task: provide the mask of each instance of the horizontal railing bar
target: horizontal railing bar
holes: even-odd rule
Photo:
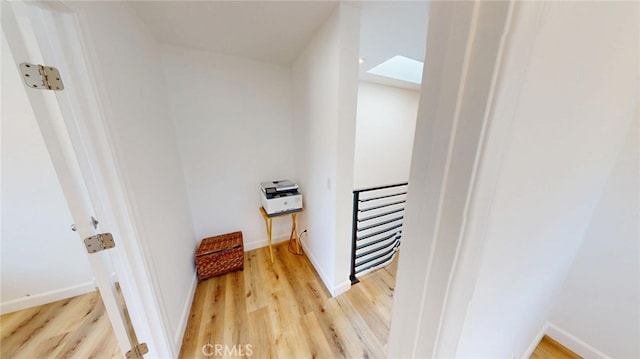
[[[358,270],[355,271],[356,273],[357,274],[367,270],[378,266],[387,262],[392,259],[396,251],[393,252],[385,258],[364,268],[362,268]]]
[[[388,243],[384,245],[361,253],[356,255],[356,258],[361,258],[374,253],[395,245],[395,243],[399,241],[398,237],[395,237],[393,240]]]
[[[402,192],[394,194],[382,196],[375,197],[364,199],[359,200],[360,203],[386,198],[398,196],[407,194],[406,190],[405,192]]]
[[[371,207],[364,209],[359,209],[358,211],[362,213],[363,212],[365,212],[377,209],[400,204],[407,202],[404,200],[402,201],[393,202],[391,203],[382,205]]]
[[[378,243],[383,242],[392,237],[395,236],[399,238],[401,237],[400,234],[403,231],[398,231],[400,232],[393,233],[389,235],[379,238],[367,243],[356,246],[356,251],[363,249]]]
[[[400,208],[392,211],[386,212],[379,214],[367,217],[360,219],[356,220],[359,222],[362,222],[377,218],[392,214],[404,211],[404,208]]]
[[[409,184],[406,182],[404,183],[402,183],[389,185],[374,187],[359,189],[353,191],[354,193],[359,192],[359,193],[364,192],[378,190],[389,188],[397,187],[407,185]]]
[[[377,223],[359,228],[356,230],[359,232],[367,230],[373,228],[383,225],[391,223],[404,218],[403,216],[399,216],[388,220]]]
[[[385,252],[370,258],[365,260],[361,262],[357,262],[356,264],[356,268],[360,266],[370,262],[378,259],[387,255],[391,253],[395,250],[395,247],[390,249]]]
[[[357,275],[365,271],[377,269],[389,264],[393,258],[401,243],[404,214],[408,190],[408,182],[358,189],[353,190],[351,271],[349,277],[352,284],[358,283]],[[362,209],[368,205],[372,207]],[[360,195],[367,192],[370,194]],[[361,261],[356,263],[357,259]]]
[[[360,245],[356,247],[356,251],[360,250],[367,247],[371,246],[389,239],[390,238],[394,236],[397,236],[397,233],[393,233],[384,237],[370,242],[365,244]]]
[[[374,232],[364,235],[360,237],[357,237],[357,240],[360,241],[374,236],[377,235],[388,232],[395,229],[402,227],[402,224],[398,224],[393,226],[392,226],[379,231]]]

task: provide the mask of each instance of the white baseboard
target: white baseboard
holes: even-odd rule
[[[343,293],[350,289],[351,283],[348,279],[334,286],[332,281],[329,280],[329,279],[322,270],[313,254],[309,249],[305,241],[300,241],[303,248],[305,254],[322,280],[324,286],[328,290],[332,297],[334,297]]]
[[[95,282],[91,281],[83,283],[77,285],[41,293],[0,303],[0,314],[5,314],[37,306],[46,304],[80,295],[92,292],[96,290]]]
[[[566,331],[553,324],[548,322],[546,330],[546,334],[564,346],[586,359],[610,359],[612,358],[603,353],[592,346]]]
[[[333,291],[330,291],[333,297],[335,297],[347,291],[351,288],[351,281],[348,279],[340,283],[335,286],[334,287]]]
[[[196,272],[194,272],[190,286],[189,293],[185,302],[180,316],[180,320],[174,337],[175,344],[179,351],[182,345],[183,338],[186,330],[195,293],[198,282]]]
[[[261,239],[256,241],[250,242],[245,242],[244,245],[244,252],[268,246],[268,240],[266,239]],[[272,245],[283,242],[289,240],[289,236],[287,235],[288,236],[283,236],[272,239]]]
[[[545,323],[536,335],[531,343],[522,357],[522,359],[529,358],[530,358],[533,353],[542,339],[546,333],[549,324],[550,323],[546,322]]]
[[[325,275],[313,254],[309,249],[305,241],[300,241],[301,244],[305,253],[309,259],[316,271],[319,275],[324,285],[333,297],[343,293],[350,289],[351,283],[348,279],[334,286],[332,281]],[[268,246],[268,241],[265,239],[244,243],[244,252]],[[278,244],[289,240],[289,236],[284,236],[273,239],[272,244]]]

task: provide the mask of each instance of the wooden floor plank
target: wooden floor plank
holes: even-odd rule
[[[121,354],[102,301],[97,291],[79,296],[58,301],[44,305],[0,316],[0,337],[1,358],[120,358]]]
[[[290,254],[285,245],[274,246],[274,264],[270,261],[268,249],[264,248],[245,253],[245,270],[198,282],[179,358],[232,357],[250,353],[252,358],[384,358],[386,353],[397,267],[397,258],[388,266],[364,276],[359,283],[340,296],[332,299],[307,257]],[[95,292],[0,316],[0,358],[122,358],[98,292]],[[546,335],[532,354],[531,359],[576,359],[582,358]],[[204,356],[202,348],[209,345],[204,351],[214,355]]]
[[[289,253],[286,244],[274,246],[274,263],[270,261],[267,247],[245,253],[245,269],[199,282],[196,289],[180,353],[180,358],[225,357],[238,357],[239,353],[252,353],[251,358],[383,358],[385,354],[395,282],[395,264],[367,275],[347,292],[336,298],[332,298],[306,256]],[[121,356],[98,292],[0,316],[1,358],[113,358]],[[202,349],[206,345],[205,351],[213,356],[205,356]]]
[[[47,324],[38,335],[38,338],[51,338],[42,343],[38,343],[38,345],[28,345],[21,350],[21,356],[37,358],[51,356],[58,356],[65,344],[69,342],[76,332],[81,331],[83,323],[93,319],[91,317],[96,311],[102,315],[101,306],[96,303],[102,299],[97,295],[91,296],[79,296],[67,299],[57,313]],[[61,328],[65,328],[64,332],[61,332]]]
[[[32,312],[16,327],[14,331],[3,334],[2,339],[2,357],[13,357],[19,355],[24,349],[43,338],[39,335],[51,320],[70,300],[66,300],[58,301],[45,306],[38,307],[36,311]]]
[[[271,327],[268,310],[266,306],[265,306],[248,314],[249,320],[249,334],[251,338],[251,343],[247,343],[252,353],[252,357],[261,358],[277,358],[277,352],[274,344],[275,340]]]
[[[533,359],[582,359],[582,357],[578,355],[549,336],[545,335],[540,342],[533,353],[530,358]]]
[[[306,339],[309,346],[309,356],[313,358],[332,358],[333,354],[329,344],[321,329],[320,324],[314,312],[310,312],[303,317],[301,321],[302,326],[301,333]]]
[[[274,263],[270,261],[267,247],[245,253],[245,270],[199,282],[181,352],[181,359],[199,357],[203,345],[207,344],[207,338],[190,331],[212,334],[211,345],[218,345],[228,348],[250,345],[253,358],[384,358],[385,354],[393,296],[395,266],[379,270],[364,277],[361,283],[352,287],[350,291],[336,298],[332,298],[307,258],[289,253],[286,243],[273,247]],[[225,291],[224,301],[207,299],[213,291]],[[218,313],[216,320],[205,321],[199,318],[200,313],[210,319]],[[199,337],[200,343],[195,343],[193,339]],[[226,288],[220,288],[223,282]]]
[[[249,340],[248,331],[248,313],[246,309],[246,296],[244,290],[228,290],[225,292],[224,331],[224,342],[231,343],[244,343]],[[241,289],[245,288],[243,272],[236,272],[226,275],[226,288],[236,288]]]
[[[388,325],[378,328],[370,326],[368,321],[364,318],[352,302],[338,298],[337,300],[347,316],[357,335],[358,339],[364,346],[363,351],[371,358],[382,358],[386,352],[384,350],[383,343],[386,343],[388,333]],[[386,334],[383,339],[380,336],[384,334]]]

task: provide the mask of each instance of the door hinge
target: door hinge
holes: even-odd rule
[[[113,237],[111,233],[100,233],[102,234],[97,234],[84,239],[84,242],[88,252],[93,253],[97,252],[115,247],[115,243]]]
[[[134,359],[143,358],[143,355],[148,353],[149,349],[146,343],[142,343],[134,346],[131,350],[127,351],[126,355],[125,355],[127,359]]]
[[[20,68],[26,85],[31,88],[42,89],[47,89],[57,91],[63,90],[64,86],[62,82],[60,74],[57,68],[53,67],[27,63],[20,63]]]

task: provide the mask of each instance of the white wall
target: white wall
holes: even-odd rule
[[[545,323],[580,245],[602,190],[627,133],[637,102],[638,33],[632,29],[638,21],[637,3],[515,3],[512,18],[506,3],[441,3],[432,3],[423,83],[417,123],[404,233],[403,254],[400,258],[388,356],[393,357],[521,358]],[[475,143],[477,134],[481,135],[478,149],[468,154],[467,142]],[[487,116],[487,125],[470,132],[468,128],[482,122],[482,116]],[[468,62],[456,75],[460,61]]]
[[[163,311],[163,320],[168,336],[176,341],[172,349],[176,357],[181,341],[181,334],[188,316],[195,280],[193,256],[197,243],[193,228],[183,172],[167,99],[167,94],[161,73],[160,51],[156,42],[127,3],[91,2],[81,4],[84,33],[93,51],[93,56],[99,67],[95,69],[96,83],[104,106],[107,129],[113,142],[121,176],[137,228],[138,239],[143,247],[151,271],[150,275]]]
[[[415,91],[365,82],[360,82],[358,88],[358,99],[354,167],[354,189],[399,183],[408,182],[419,96],[419,91]]]
[[[457,348],[456,357],[509,357],[522,355],[547,319],[575,256],[580,247],[608,177],[627,134],[638,102],[638,3],[566,3],[527,4],[517,5],[514,21],[515,28],[507,45],[509,50],[533,39],[527,62],[520,62],[518,51],[507,51],[505,69],[526,67],[517,99],[513,104],[512,93],[519,91],[506,81],[498,88],[495,117],[506,116],[512,118],[488,218],[480,265],[473,271],[477,274]],[[502,141],[489,132],[487,142]],[[511,114],[499,111],[515,105]],[[470,234],[474,241],[483,240],[478,234]]]
[[[625,144],[607,181],[604,190],[595,210],[583,242],[549,318],[551,324],[593,347],[612,358],[640,358],[640,194],[639,190],[640,178],[640,168],[638,120],[627,136]],[[577,351],[579,347],[574,347],[567,343],[570,348]]]
[[[300,228],[308,228],[308,237],[303,238],[303,247],[329,290],[334,296],[349,288],[350,228],[351,194],[353,182],[353,159],[357,94],[357,57],[359,26],[359,13],[357,8],[343,4],[336,9],[293,63],[294,124],[295,152],[294,158],[298,180],[305,193],[305,210],[300,217]]]
[[[455,357],[456,336],[453,341],[455,351],[438,351],[439,341],[449,342],[448,332],[457,324],[456,318],[444,320],[447,301],[451,297],[450,284],[460,248],[464,248],[463,238],[470,196],[474,185],[477,151],[480,146],[492,87],[492,78],[507,15],[508,2],[433,2],[429,10],[430,15],[425,64],[417,118],[403,233],[402,253],[399,262],[389,343],[388,357],[427,357],[444,358]],[[453,314],[463,316],[467,301],[463,301],[461,307],[453,308]]]
[[[196,235],[200,238],[242,230],[246,251],[268,244],[264,222],[258,210],[260,206],[260,182],[281,179],[295,180],[293,154],[296,150],[293,144],[293,128],[291,70],[281,66],[237,57],[190,49],[165,46],[163,50],[163,66],[173,119],[186,179]],[[290,219],[274,219],[273,240],[289,239]],[[305,188],[302,186],[303,200],[306,200]]]
[[[80,239],[70,228],[73,221],[35,117],[25,92],[25,88],[3,34],[2,39],[1,136],[1,248],[0,313],[6,313],[66,298],[95,290],[91,270]]]
[[[336,295],[349,289],[351,284],[349,279],[351,258],[352,208],[353,175],[356,129],[359,58],[360,26],[361,15],[360,8],[357,4],[341,4],[339,8],[340,12],[339,23],[339,44],[338,63],[339,67],[338,84],[338,106],[336,176],[335,182],[336,194],[336,245],[334,251],[335,260],[334,289],[332,293]]]

